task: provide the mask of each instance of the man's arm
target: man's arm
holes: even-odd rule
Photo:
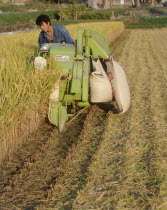
[[[64,27],[63,30],[63,35],[66,43],[70,44],[74,44],[75,46],[75,43],[73,39],[71,37],[67,29]]]
[[[38,43],[40,48],[44,43],[46,43],[45,39],[44,41],[44,36],[42,32],[41,31],[38,38]]]

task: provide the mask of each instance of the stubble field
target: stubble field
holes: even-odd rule
[[[167,151],[167,97],[166,92],[167,76],[166,72],[167,62],[167,28],[163,29],[146,29],[128,30],[111,45],[111,51],[113,55],[125,70],[129,84],[131,95],[131,107],[127,113],[123,115],[114,114],[113,106],[109,109],[105,107],[92,106],[75,120],[67,126],[66,130],[63,134],[58,134],[57,129],[53,127],[47,122],[41,126],[39,130],[27,140],[14,156],[12,160],[7,162],[2,166],[0,174],[0,209],[6,210],[11,209],[90,209],[167,209]]]

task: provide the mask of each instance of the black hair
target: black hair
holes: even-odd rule
[[[41,26],[42,22],[49,23],[51,24],[50,18],[46,15],[41,15],[37,17],[36,22],[37,25]]]

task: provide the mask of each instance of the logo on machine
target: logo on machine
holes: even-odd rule
[[[61,61],[65,62],[69,61],[70,57],[71,56],[64,56],[59,55],[55,56],[55,58],[56,61]]]

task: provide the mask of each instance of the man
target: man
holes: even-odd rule
[[[70,44],[74,44],[75,46],[75,43],[71,37],[69,33],[65,27],[60,25],[52,25],[50,20],[48,16],[46,15],[40,15],[36,20],[36,24],[39,25],[42,30],[39,35],[38,42],[38,43],[40,47],[45,43],[62,43],[64,42]]]

